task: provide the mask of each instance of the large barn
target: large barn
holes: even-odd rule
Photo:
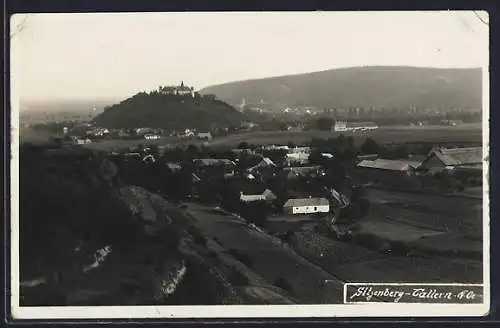
[[[427,170],[450,168],[455,168],[463,166],[476,166],[482,164],[483,152],[481,147],[469,147],[467,148],[437,148],[432,150],[422,164],[420,168]]]

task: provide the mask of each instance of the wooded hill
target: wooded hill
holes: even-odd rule
[[[189,96],[167,95],[154,91],[149,93],[143,92],[135,95],[119,103],[106,108],[103,113],[94,118],[93,122],[100,126],[108,128],[124,128],[147,127],[169,129],[175,129],[194,128],[202,130],[218,127],[222,127],[239,126],[244,119],[244,115],[226,103],[211,96],[201,96],[197,94],[193,97]]]
[[[214,94],[220,99],[234,105],[240,104],[243,97],[247,103],[258,103],[262,100],[275,108],[281,106],[315,106],[319,108],[333,108],[362,107],[389,108],[414,106],[418,107],[439,108],[453,107],[469,109],[480,109],[482,96],[482,72],[480,68],[462,69],[446,69],[430,68],[374,66],[337,69],[304,74],[283,76],[235,82],[212,86],[202,89],[199,93],[206,94]]]

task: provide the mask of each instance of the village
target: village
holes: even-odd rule
[[[349,138],[340,137],[325,141],[323,145],[249,145],[243,142],[235,149],[212,149],[208,146],[160,147],[153,145],[138,147],[132,150],[112,151],[110,156],[122,170],[130,170],[128,175],[134,177],[133,183],[139,184],[179,202],[193,202],[203,204],[223,213],[233,213],[277,235],[289,235],[308,226],[323,227],[337,238],[343,239],[350,238],[364,221],[370,221],[371,209],[379,202],[370,195],[401,193],[415,202],[422,196],[435,195],[442,197],[467,197],[480,200],[482,183],[482,147],[447,148],[427,145],[430,149],[426,153],[414,154],[408,153],[408,146],[378,145],[369,138],[357,150]],[[136,172],[148,166],[154,168],[152,176],[148,181]],[[481,226],[479,213],[476,218],[469,218]]]

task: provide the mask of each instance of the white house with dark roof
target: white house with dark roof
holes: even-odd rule
[[[283,212],[287,214],[299,215],[302,214],[308,214],[329,213],[330,207],[329,200],[325,198],[302,198],[298,199],[288,199],[283,206]]]

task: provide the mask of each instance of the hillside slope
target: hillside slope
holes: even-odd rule
[[[243,97],[248,103],[259,102],[262,98],[266,103],[292,106],[303,105],[325,108],[338,108],[351,106],[368,107],[406,107],[410,105],[425,107],[444,107],[481,108],[481,69],[448,69],[405,67],[377,67],[361,67],[338,69],[302,74],[243,81],[211,86],[201,90],[201,94],[214,94],[220,99],[234,105],[241,103]]]
[[[94,118],[94,122],[100,126],[111,128],[123,128],[148,127],[170,129],[179,129],[188,128],[207,129],[213,127],[220,127],[239,126],[244,118],[244,115],[239,112],[225,102],[208,97],[197,97],[193,98],[189,97],[168,95],[163,95],[156,92],[150,93],[140,93],[117,104],[111,106],[102,113]]]
[[[125,184],[127,174],[102,154],[75,147],[54,149],[24,144],[20,150],[20,279],[20,305],[27,306],[175,305],[256,304],[278,303],[291,304],[287,292],[264,282],[257,284],[249,280],[235,264],[236,260],[228,255],[222,258],[209,247],[214,241],[204,236],[196,221],[164,198],[141,187]],[[257,286],[268,291],[257,295],[252,292]]]

